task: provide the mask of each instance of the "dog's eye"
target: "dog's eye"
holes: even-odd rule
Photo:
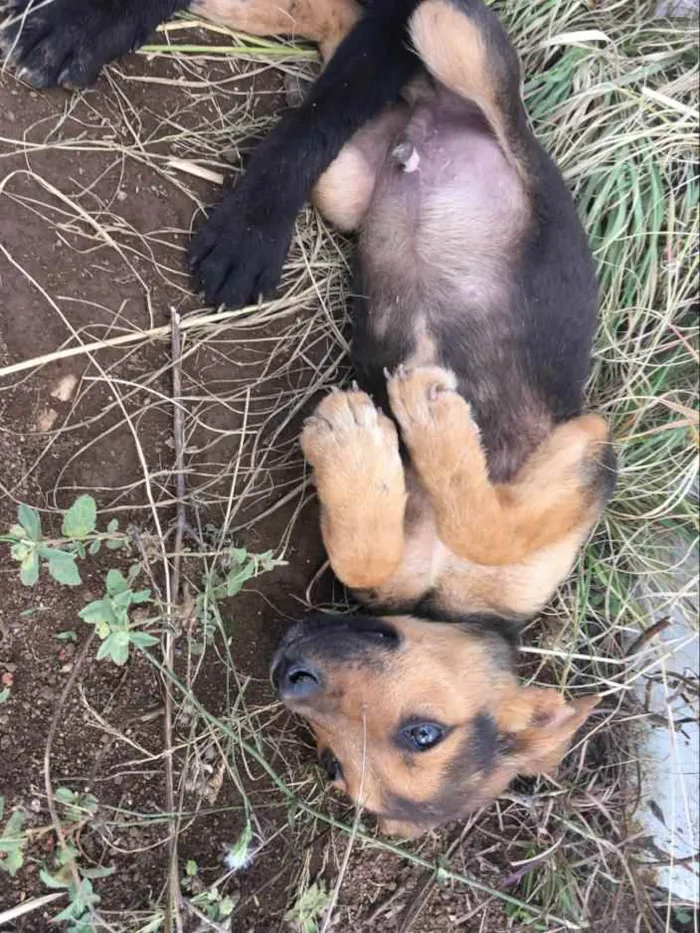
[[[444,736],[444,729],[440,726],[434,723],[419,723],[405,728],[401,731],[403,735],[413,748],[419,751],[425,751],[435,746]]]
[[[329,781],[333,782],[341,780],[343,775],[341,765],[329,749],[326,749],[321,753],[320,760],[321,765],[325,771]]]

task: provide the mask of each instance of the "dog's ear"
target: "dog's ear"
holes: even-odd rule
[[[588,696],[568,701],[554,689],[529,687],[519,689],[501,708],[498,724],[506,757],[510,758],[520,774],[531,775],[554,770],[566,752],[575,733],[600,701],[600,697]]]

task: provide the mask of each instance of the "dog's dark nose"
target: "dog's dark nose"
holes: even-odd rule
[[[272,675],[277,692],[280,699],[306,699],[313,695],[319,688],[321,684],[321,677],[317,670],[307,662],[283,657],[274,668]]]

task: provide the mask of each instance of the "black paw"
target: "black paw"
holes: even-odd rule
[[[94,82],[104,64],[135,49],[147,39],[157,25],[169,17],[176,8],[186,4],[177,0],[54,0],[48,3],[37,0],[11,0],[6,4],[8,15],[0,35],[0,47],[17,71],[19,77],[36,87],[55,86],[84,87]]]
[[[256,303],[261,298],[269,298],[274,294],[289,247],[297,211],[287,207],[269,196],[262,198],[253,196],[244,178],[237,188],[227,195],[195,237],[190,247],[189,258],[197,284],[204,293],[207,302],[216,307],[224,306],[234,308]]]

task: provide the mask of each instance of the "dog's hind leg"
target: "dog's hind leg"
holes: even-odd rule
[[[396,429],[392,421],[376,409],[369,396],[360,391],[335,392],[322,401],[304,427],[301,440],[303,451],[314,470],[321,510],[321,526],[324,543],[336,576],[349,587],[355,589],[372,589],[384,583],[399,566],[404,550],[404,517],[406,502],[406,488]]]
[[[423,0],[411,17],[409,29],[414,48],[427,69],[438,82],[460,96],[476,103],[489,123],[504,153],[526,183],[532,171],[530,159],[533,143],[520,90],[520,69],[517,55],[506,32],[494,13],[481,0]]]
[[[213,21],[253,35],[288,35],[309,40],[318,44],[324,64],[331,58],[337,47],[361,16],[363,10],[355,0],[283,0],[274,3],[269,0],[193,0],[192,11]],[[392,107],[360,129],[318,181],[312,193],[312,200],[317,208],[333,225],[346,232],[356,230],[364,218],[374,187],[376,175],[390,142],[399,130],[405,118],[405,106]]]
[[[396,104],[357,132],[318,181],[312,192],[312,201],[323,216],[339,229],[345,232],[357,230],[362,223],[369,207],[375,187],[377,174],[386,156],[390,146],[405,124],[408,116],[408,108],[403,104]]]
[[[486,458],[469,404],[456,392],[454,375],[438,367],[422,367],[393,376],[388,383],[389,398],[419,480],[431,499],[441,540],[459,557],[483,565],[518,564],[540,550],[570,536],[584,537],[597,519],[614,486],[614,461],[604,420],[594,415],[579,416],[556,427],[549,436],[534,452],[509,484],[493,484],[489,478]]]

